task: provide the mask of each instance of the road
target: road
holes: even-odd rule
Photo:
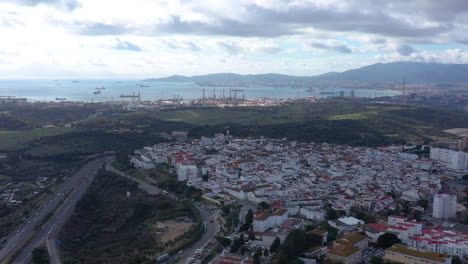
[[[186,263],[187,260],[194,255],[195,251],[200,248],[203,248],[209,241],[213,239],[216,234],[219,230],[219,224],[217,220],[217,215],[219,214],[219,210],[211,213],[201,206],[196,206],[198,211],[199,211],[203,222],[206,224],[207,228],[206,232],[202,236],[202,238],[188,248],[184,248],[181,254],[174,256],[173,259],[180,258],[179,263]],[[115,173],[121,176],[129,179],[138,183],[140,188],[144,190],[150,194],[159,194],[164,191],[154,185],[150,184],[146,182],[133,177],[123,172],[117,170],[109,164],[106,167],[107,170]],[[174,199],[179,199],[173,194],[168,192],[168,196]]]
[[[37,231],[37,232],[15,259],[12,263],[19,264],[27,263],[32,257],[32,250],[44,242],[52,231],[61,227],[68,217],[72,214],[75,204],[84,193],[99,169],[107,162],[111,160],[110,156],[96,159],[88,163],[70,177],[66,179],[64,183],[50,199],[22,225],[12,234],[8,238],[6,245],[0,251],[0,263],[5,263],[14,251],[24,241]],[[35,230],[35,226],[51,212],[52,215],[39,229]],[[51,256],[56,259],[59,256]]]

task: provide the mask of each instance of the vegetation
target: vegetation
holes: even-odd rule
[[[8,131],[0,131],[0,151],[6,152],[19,149],[26,147],[30,143],[31,143],[35,140],[46,137],[55,136],[68,133],[73,131],[75,129],[69,128],[35,128],[35,129],[19,131],[18,130]]]
[[[138,189],[135,184],[125,179],[105,171],[101,171],[96,177],[90,188],[77,204],[74,214],[64,227],[60,235],[62,242],[62,248],[65,256],[64,263],[141,263],[148,261],[165,252],[175,250],[179,247],[187,244],[201,233],[201,228],[197,225],[181,237],[182,240],[172,240],[165,243],[161,243],[154,227],[158,221],[170,219],[183,216],[192,217],[197,221],[195,212],[189,204],[177,202],[164,196],[151,196]],[[130,197],[127,197],[127,192],[130,192]],[[120,252],[127,252],[125,255]]]
[[[459,257],[455,255],[456,256],[452,256],[452,264],[462,264],[462,262],[460,258],[461,257]]]
[[[281,242],[279,238],[277,236],[274,241],[272,243],[269,250],[271,254],[276,253],[278,249],[281,244]]]
[[[382,258],[378,256],[374,256],[370,259],[370,263],[373,264],[383,264],[384,262],[383,258]]]
[[[401,242],[401,241],[395,234],[389,233],[385,233],[378,237],[377,244],[378,246],[385,249],[397,243]]]
[[[246,214],[245,219],[245,220],[244,224],[240,227],[239,231],[242,232],[250,230],[251,227],[253,222],[253,212],[250,208]]]
[[[39,248],[35,248],[32,252],[32,260],[34,264],[49,264],[49,257],[47,249],[43,247],[37,247]]]
[[[236,253],[241,246],[245,243],[245,239],[243,234],[242,232],[238,239],[234,240],[234,242],[232,243],[230,252],[232,253]]]
[[[282,244],[281,244],[277,253],[271,263],[283,264],[287,264],[293,262],[308,246],[306,235],[304,231],[299,229],[295,229],[289,233]]]
[[[428,207],[428,200],[424,199],[420,199],[422,200],[418,200],[417,204],[426,210]]]

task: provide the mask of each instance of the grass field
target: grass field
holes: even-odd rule
[[[3,151],[9,151],[21,148],[25,146],[33,141],[38,138],[53,136],[59,135],[71,132],[75,129],[72,128],[39,128],[35,129],[20,131],[0,131],[0,149]]]
[[[107,129],[115,123],[128,128],[137,127],[143,127],[147,130],[159,131],[167,127],[166,132],[176,129],[184,124],[189,125],[184,128],[190,131],[189,135],[194,137],[205,136],[225,132],[225,128],[229,127],[230,131],[239,136],[252,136],[285,137],[295,140],[325,142],[340,144],[375,146],[397,143],[412,143],[419,144],[432,140],[454,138],[441,130],[456,127],[468,127],[468,115],[463,112],[441,110],[410,106],[387,105],[350,102],[329,101],[318,103],[293,103],[276,107],[248,108],[204,108],[135,112],[118,115],[103,121]]]

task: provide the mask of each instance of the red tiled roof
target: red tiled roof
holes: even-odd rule
[[[386,226],[376,223],[370,223],[372,224],[368,224],[365,226],[381,231],[386,231],[388,228]]]

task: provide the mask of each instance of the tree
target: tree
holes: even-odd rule
[[[216,236],[216,238],[223,247],[227,247],[230,246],[232,241],[228,238],[221,236]]]
[[[462,264],[462,262],[460,258],[458,257],[460,256],[455,256],[457,255],[453,256],[452,257],[452,264]]]
[[[241,225],[239,229],[239,232],[244,232],[249,230],[250,228],[250,224],[249,226],[246,222],[245,224]]]
[[[281,258],[285,260],[290,261],[294,259],[295,257],[300,255],[304,249],[306,249],[307,245],[306,240],[306,236],[304,231],[299,229],[295,229],[289,233],[280,247],[280,250],[279,250]]]
[[[208,173],[206,173],[202,175],[203,182],[204,180],[205,182],[208,181],[209,176],[208,178]]]
[[[373,215],[367,215],[365,216],[364,216],[362,220],[367,224],[372,223],[377,223],[377,220],[375,216]]]
[[[335,210],[331,209],[330,209],[328,210],[327,211],[325,217],[328,220],[334,220],[338,218],[337,212]]]
[[[267,248],[265,248],[263,254],[265,257],[268,257],[270,252],[269,251]]]
[[[245,222],[247,224],[248,224],[250,228],[250,226],[253,222],[253,211],[250,209],[249,209],[246,215]]]
[[[373,256],[370,260],[370,263],[373,264],[383,264],[383,262],[384,262],[382,258],[377,256]]]
[[[43,248],[35,248],[32,252],[32,259],[35,264],[49,264],[49,256],[47,250]]]
[[[274,241],[272,243],[269,250],[271,254],[275,253],[278,249],[281,244],[281,242],[279,238],[277,236]]]
[[[8,152],[6,156],[6,162],[10,165],[16,167],[20,159],[19,156],[20,155],[16,152]]]
[[[243,245],[245,241],[244,240],[244,236],[242,233],[239,238],[235,240],[232,244],[230,252],[233,253],[237,252],[238,249]]]
[[[243,247],[241,247],[240,252],[241,255],[244,255],[245,254],[247,250],[245,246]]]
[[[428,200],[424,199],[422,199],[418,201],[417,204],[422,207],[426,210],[428,207]]]
[[[256,252],[253,257],[253,264],[260,264],[260,257]]]
[[[255,240],[255,236],[251,231],[248,236],[248,240]]]
[[[378,246],[385,249],[397,243],[401,242],[400,238],[399,240],[397,236],[397,235],[390,233],[385,233],[378,237],[377,244]]]
[[[309,244],[320,245],[322,244],[322,236],[312,233],[307,233],[306,236],[307,241]]]
[[[270,205],[267,203],[263,201],[258,204],[262,209],[266,210],[270,208]]]

